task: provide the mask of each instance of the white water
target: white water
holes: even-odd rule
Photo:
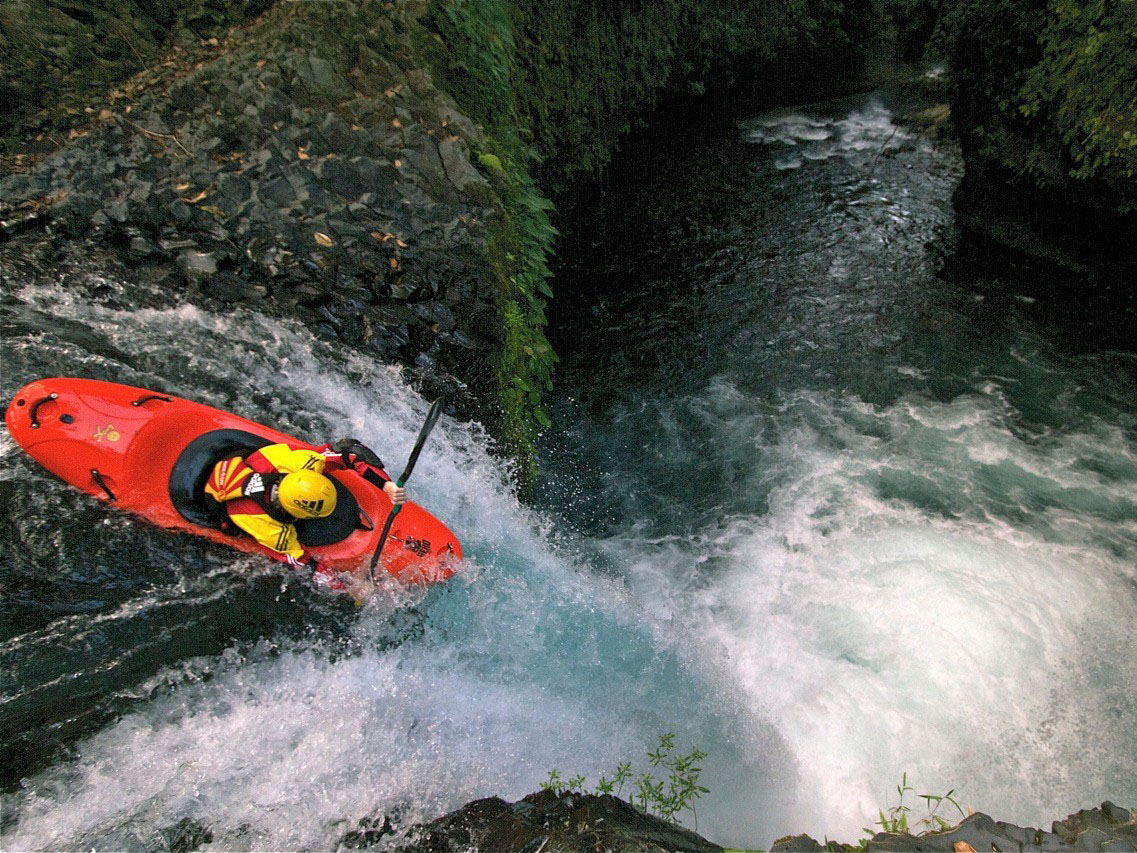
[[[318,643],[261,644],[243,656],[234,652],[218,660],[191,660],[155,679],[174,686],[80,745],[78,757],[27,781],[23,791],[4,803],[18,817],[2,836],[4,849],[115,848],[154,844],[161,829],[189,816],[212,828],[214,849],[327,847],[365,815],[398,809],[408,821],[428,818],[480,796],[519,797],[537,788],[551,769],[597,777],[625,759],[640,758],[663,730],[677,730],[683,745],[740,742],[733,765],[759,764],[779,747],[760,719],[717,694],[712,674],[689,662],[677,636],[643,618],[621,584],[578,563],[571,542],[554,545],[548,525],[515,502],[481,432],[443,418],[417,465],[413,494],[459,533],[468,558],[457,577],[425,594],[392,585],[366,607],[351,630],[363,650],[347,657]],[[312,438],[352,433],[396,460],[409,451],[427,404],[404,385],[398,371],[327,349],[302,332],[242,311],[223,318],[192,307],[124,311],[90,304],[54,288],[25,288],[21,298],[56,317],[78,318],[143,372],[161,366],[164,389],[250,413],[248,406]],[[392,648],[387,642],[393,613],[416,604],[425,629]],[[228,367],[205,344],[223,339],[244,349],[242,364]],[[105,356],[74,353],[94,376],[110,367]],[[745,734],[715,716],[724,707],[733,707],[731,722],[746,721]],[[120,365],[122,382],[146,382]],[[235,555],[237,569],[262,569]],[[761,804],[781,797],[776,791],[757,795]],[[161,591],[139,609],[160,607]],[[206,385],[191,378],[198,373],[217,378]],[[321,426],[316,432],[299,427],[311,419]]]
[[[895,124],[891,113],[879,100],[873,99],[841,118],[836,118],[804,108],[789,108],[743,122],[741,126],[746,138],[752,142],[773,146],[777,151],[773,160],[776,170],[800,169],[808,161],[825,160],[836,157],[847,159],[856,167],[889,150],[896,150],[913,136]]]
[[[791,425],[769,444],[755,427],[751,453],[763,477],[775,481],[768,515],[732,515],[692,536],[646,542],[632,529],[606,543],[613,561],[628,566],[632,592],[652,619],[697,642],[699,657],[748,697],[752,708],[772,722],[795,760],[798,797],[821,805],[797,827],[849,840],[875,821],[876,809],[897,800],[886,788],[905,772],[921,793],[943,794],[955,787],[963,801],[1008,820],[1037,825],[1108,798],[1137,802],[1137,707],[1132,686],[1137,683],[1137,457],[1132,441],[1113,428],[1064,436],[1033,446],[1015,437],[1005,423],[1010,413],[997,395],[963,397],[945,405],[916,400],[879,410],[860,402],[804,392],[785,402],[776,420]],[[1015,511],[1048,502],[1048,510],[1015,525],[985,510],[984,484],[995,480]],[[959,495],[959,514],[920,510],[911,501],[923,479],[929,491]],[[737,418],[704,424],[707,445],[739,440]],[[742,844],[748,827],[735,815],[723,815],[711,837]],[[712,412],[737,390],[717,384],[686,406]],[[1129,474],[1119,482],[1092,471],[1093,459],[1104,459]],[[905,483],[906,499],[882,499],[881,486],[890,481]]]

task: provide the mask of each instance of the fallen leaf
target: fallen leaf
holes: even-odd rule
[[[397,269],[399,265],[398,259],[393,257],[388,261],[392,269]]]
[[[227,216],[226,212],[220,207],[213,205],[203,205],[200,209],[211,214],[216,218],[223,219]]]
[[[320,232],[315,232],[314,236],[317,243],[322,246],[326,247],[330,247],[334,245],[333,239],[327,234]]]
[[[297,150],[297,155],[298,159],[303,160],[308,160],[310,155],[306,152],[305,147],[299,147]]]
[[[401,128],[402,126],[400,120],[396,118],[397,119],[393,119],[391,123],[393,128]]]
[[[262,68],[266,65],[266,61],[265,59],[261,59],[256,62],[256,67],[258,68]]]
[[[202,191],[194,196],[188,198],[184,198],[183,201],[191,204],[195,204],[199,202],[207,196],[207,191]]]
[[[393,164],[396,169],[401,168],[402,162],[401,164],[401,160],[396,159]]]
[[[189,188],[190,185],[189,182],[179,183],[179,184],[175,185],[175,189],[180,192],[180,191],[184,191]]]
[[[395,238],[395,239],[397,246],[401,247],[402,248],[406,248],[408,244],[402,240],[398,238]]]
[[[98,117],[99,119],[104,121],[108,120],[112,117],[113,113],[108,109],[103,109],[99,112]]]
[[[965,841],[955,841],[953,844],[953,853],[977,853],[974,847]]]

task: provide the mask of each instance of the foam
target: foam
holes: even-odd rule
[[[1053,438],[1058,448],[1032,446],[1005,427],[1006,403],[996,395],[966,396],[944,405],[913,398],[885,408],[803,392],[783,402],[779,420],[798,424],[759,448],[764,465],[779,471],[767,516],[737,515],[684,540],[643,541],[632,530],[614,538],[608,550],[628,563],[633,593],[653,618],[683,621],[705,660],[718,660],[721,673],[771,719],[797,761],[799,802],[823,803],[796,828],[849,840],[874,821],[877,808],[896,799],[887,792],[904,771],[924,791],[963,790],[970,801],[1004,819],[1035,823],[1084,802],[1133,795],[1133,755],[1137,755],[1137,703],[1127,691],[1137,680],[1137,640],[1131,628],[1137,603],[1134,478],[1112,479],[1073,463],[1089,447],[1101,454],[1104,437],[1123,458],[1132,454],[1132,442],[1114,430]],[[945,494],[970,495],[949,511],[931,511],[920,481]],[[725,816],[712,837],[743,843],[743,829]],[[995,470],[1005,490],[994,497],[982,494],[980,483]],[[882,484],[908,483],[908,493],[881,495]]]
[[[781,171],[801,168],[809,161],[822,161],[834,158],[842,158],[858,162],[867,162],[867,158],[911,143],[912,135],[893,123],[891,113],[878,99],[872,98],[847,112],[846,118],[836,119],[797,108],[781,110],[740,123],[745,140],[774,148],[773,163],[775,169]]]

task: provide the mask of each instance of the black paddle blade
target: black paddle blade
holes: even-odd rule
[[[440,416],[445,403],[445,397],[441,396],[434,402],[425,420],[413,449],[410,455],[406,466],[398,482],[400,486],[405,484],[412,472],[429,434]]]
[[[428,413],[402,475],[396,482],[400,487],[405,485],[411,474],[427,438],[441,414],[445,401],[445,396],[437,398]],[[386,519],[379,541],[370,563],[370,573],[372,581],[375,582],[375,570],[380,560],[382,550],[391,528],[394,519],[400,511],[401,506],[394,506]]]

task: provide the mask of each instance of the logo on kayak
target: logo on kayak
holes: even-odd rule
[[[431,545],[430,541],[407,536],[404,541],[404,547],[414,553],[421,557],[425,557],[429,554]]]
[[[117,442],[120,438],[120,433],[110,424],[103,427],[97,427],[94,436],[95,441],[100,441],[105,439],[109,442]]]

